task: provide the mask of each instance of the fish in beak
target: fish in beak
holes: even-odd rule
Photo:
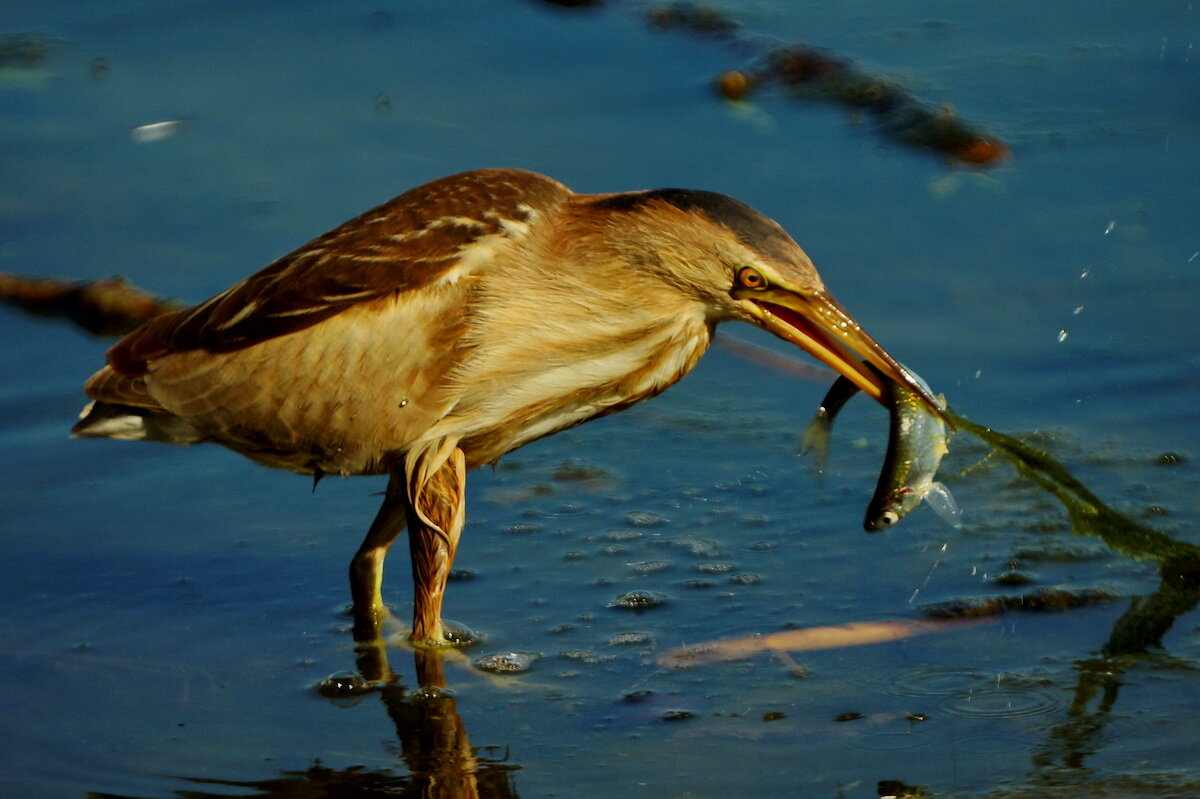
[[[755,323],[777,336],[798,346],[846,378],[881,404],[887,404],[888,393],[885,389],[889,380],[902,385],[918,398],[936,415],[944,419],[944,413],[930,392],[919,383],[850,316],[835,299],[823,290],[793,291],[777,287],[736,291],[734,297],[745,300]]]

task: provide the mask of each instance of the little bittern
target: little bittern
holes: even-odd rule
[[[157,317],[123,338],[107,352],[107,364],[85,384],[93,400],[74,429],[76,435],[189,443],[214,441],[267,466],[315,475],[390,474],[385,500],[349,568],[356,632],[372,636],[386,613],[380,591],[385,553],[407,524],[415,593],[412,639],[421,644],[445,643],[440,606],[463,525],[466,472],[540,437],[626,408],[666,389],[687,374],[708,347],[718,322],[748,320],[811,353],[879,401],[887,380],[901,382],[933,406],[932,398],[827,293],[809,258],[778,224],[731,197],[703,191],[669,189],[612,194],[577,194],[550,178],[519,170],[490,169],[462,173],[419,186],[323,235],[204,303]]]

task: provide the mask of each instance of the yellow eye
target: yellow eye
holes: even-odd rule
[[[764,276],[757,270],[752,267],[746,266],[739,269],[736,275],[737,282],[740,287],[751,289],[763,289],[767,287],[767,282]]]

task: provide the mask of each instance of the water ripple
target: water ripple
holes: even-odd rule
[[[942,696],[958,694],[989,684],[993,681],[993,675],[981,670],[965,668],[947,668],[921,667],[897,675],[886,687],[889,693],[904,696]]]
[[[1002,684],[976,688],[949,698],[942,703],[942,708],[948,712],[971,717],[1002,718],[1037,715],[1062,709],[1066,703],[1053,692],[1043,686],[1019,684]]]
[[[851,739],[848,744],[853,748],[868,751],[882,752],[911,750],[926,747],[936,742],[934,736],[919,732],[880,732],[865,735]]]

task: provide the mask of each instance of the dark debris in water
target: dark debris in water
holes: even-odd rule
[[[22,33],[0,36],[0,69],[11,68],[28,69],[38,65],[49,55],[51,48],[49,41],[44,38],[31,34]]]
[[[877,795],[882,799],[925,799],[932,795],[928,787],[921,785],[908,785],[898,780],[882,780],[877,785]]]
[[[660,720],[668,722],[681,721],[693,718],[696,714],[692,711],[684,709],[670,709],[665,711],[660,716]]]
[[[861,69],[848,58],[798,42],[782,44],[770,37],[748,32],[733,13],[716,3],[681,1],[653,3],[643,12],[646,23],[659,31],[679,33],[718,42],[754,59],[750,64],[723,72],[712,82],[716,94],[727,101],[740,102],[770,86],[778,86],[797,99],[836,103],[854,114],[869,117],[880,133],[905,146],[934,152],[954,162],[976,166],[991,166],[1007,157],[1011,151],[1002,141],[963,119],[948,105],[934,105],[921,101],[896,80]],[[598,5],[601,0],[543,0],[547,5],[573,7]]]
[[[0,272],[0,301],[38,316],[66,318],[93,335],[109,337],[128,333],[153,317],[184,307],[175,301],[155,296],[136,287],[119,277],[83,282],[25,276]]]
[[[552,476],[555,480],[565,482],[582,482],[605,481],[613,479],[613,475],[601,468],[588,465],[578,460],[571,460],[560,463],[555,469]]]
[[[722,73],[712,83],[718,96],[737,103],[770,86],[778,86],[797,99],[836,103],[853,113],[868,116],[882,133],[903,145],[935,152],[955,162],[977,166],[990,166],[1009,156],[1009,148],[998,139],[960,117],[951,106],[923,103],[898,81],[862,69],[846,57],[798,42],[780,45],[773,40],[747,34],[731,13],[710,2],[674,2],[654,5],[646,13],[647,21],[656,28],[733,42],[743,50],[759,54],[754,64]]]
[[[1010,612],[1059,612],[1111,601],[1117,598],[1113,594],[1095,589],[1072,591],[1061,589],[1042,589],[1029,594],[965,599],[927,605],[922,608],[922,614],[928,618],[942,619],[986,618]]]

